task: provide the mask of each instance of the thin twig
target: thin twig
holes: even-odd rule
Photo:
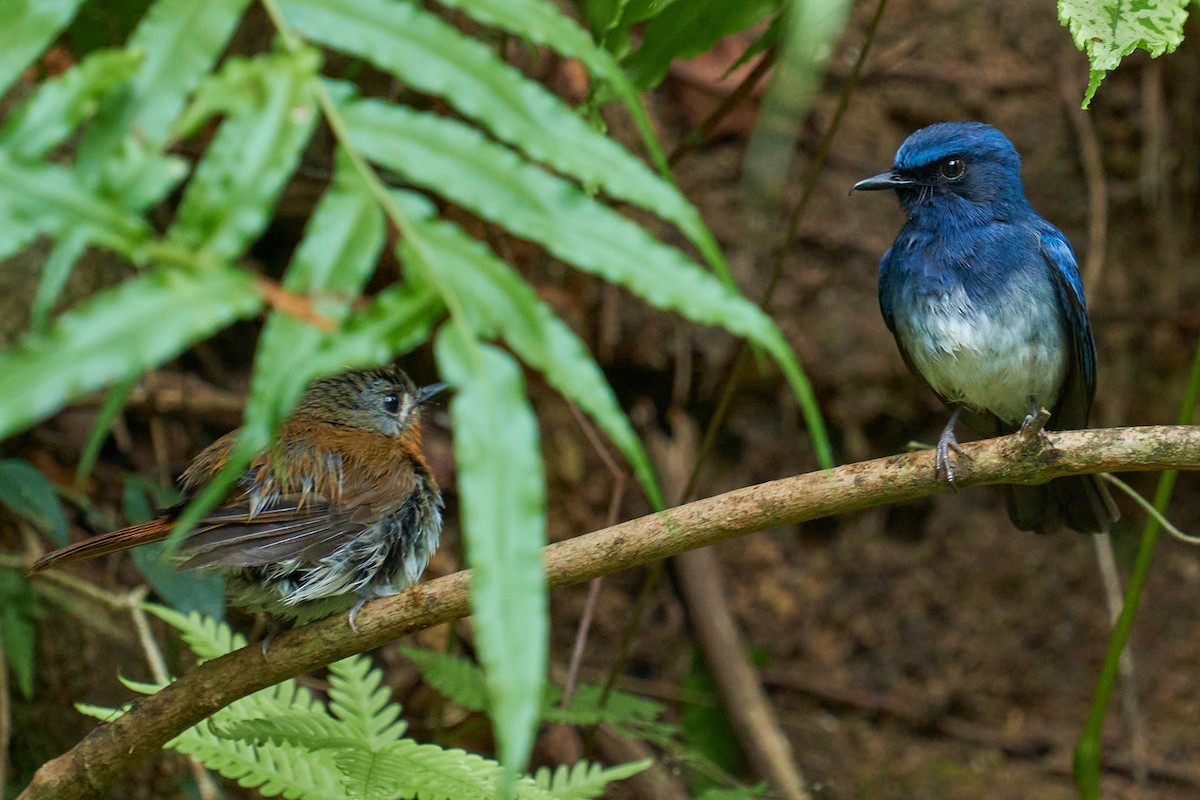
[[[1108,196],[1099,139],[1092,121],[1092,115],[1078,107],[1078,92],[1073,70],[1064,70],[1066,78],[1059,88],[1065,111],[1074,132],[1087,187],[1089,216],[1088,229],[1088,245],[1082,273],[1086,295],[1092,295],[1097,291],[1103,272],[1106,256]]]
[[[8,755],[12,729],[11,708],[11,700],[7,656],[3,643],[3,636],[0,636],[0,787],[7,787],[8,773]],[[0,629],[4,621],[0,619]]]
[[[1172,536],[1186,543],[1194,545],[1200,544],[1200,536],[1193,535],[1185,533],[1172,523],[1149,501],[1126,482],[1108,473],[1102,473],[1100,477],[1118,488],[1132,499],[1147,512],[1150,517],[1156,520],[1158,524]]]
[[[127,594],[128,608],[153,679],[157,683],[164,685],[170,681],[170,675],[164,658],[150,628],[148,618],[144,608],[144,601],[148,591],[147,587],[141,586]],[[202,764],[185,756],[193,776],[201,800],[214,800],[219,794],[212,776]]]
[[[367,603],[358,616],[358,635],[349,628],[342,614],[279,635],[265,660],[257,643],[203,664],[157,693],[140,699],[124,716],[100,726],[65,754],[42,765],[18,800],[78,800],[99,795],[173,737],[241,697],[351,655],[373,649],[411,633],[468,615],[470,572],[464,571],[414,586],[394,596]],[[947,488],[934,475],[932,452],[895,455],[747,487],[549,545],[542,553],[550,588],[575,584],[753,532],[931,495]],[[1041,482],[1064,476],[1105,471],[1200,470],[1200,426],[1159,426],[1054,432],[1052,450],[1029,448],[1012,435],[965,445],[971,459],[960,462],[956,482],[963,488],[986,484]]]
[[[565,708],[570,703],[577,685],[579,672],[588,637],[603,583],[602,577],[598,577],[590,583],[583,613],[580,620],[564,685],[561,706]],[[589,442],[613,477],[614,482],[606,517],[605,527],[615,525],[627,485],[627,476],[608,452],[607,448],[589,421],[573,402],[569,408]]]

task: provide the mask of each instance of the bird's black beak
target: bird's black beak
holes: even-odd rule
[[[894,171],[889,171],[860,181],[853,186],[851,191],[862,190],[878,190],[895,189],[915,183],[914,180]]]
[[[439,382],[417,389],[417,404],[421,404],[442,392],[448,388],[448,384]]]

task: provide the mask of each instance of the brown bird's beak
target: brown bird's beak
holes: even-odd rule
[[[439,394],[449,387],[446,383],[439,382],[418,389],[416,396],[418,404],[422,404],[432,398]]]

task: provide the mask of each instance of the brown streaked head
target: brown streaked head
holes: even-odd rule
[[[315,381],[307,388],[292,415],[292,421],[304,420],[368,431],[397,439],[419,424],[421,404],[445,387],[441,383],[419,389],[404,371],[393,365],[378,368],[352,371]]]

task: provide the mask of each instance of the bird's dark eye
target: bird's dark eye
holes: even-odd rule
[[[951,181],[956,180],[964,174],[966,167],[965,162],[959,158],[950,158],[941,163],[939,167],[939,174],[944,178]]]
[[[398,412],[400,405],[400,401],[398,395],[392,393],[386,395],[383,399],[383,406],[386,412],[390,414],[394,414]]]

